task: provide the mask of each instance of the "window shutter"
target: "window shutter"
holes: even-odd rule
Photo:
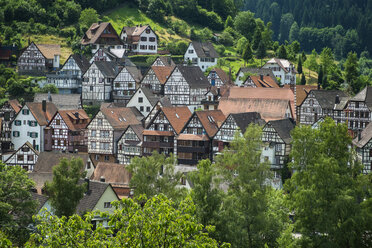
[[[38,138],[38,133],[33,133],[35,134],[35,138]]]

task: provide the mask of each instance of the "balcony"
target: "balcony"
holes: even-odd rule
[[[151,148],[172,148],[174,147],[174,143],[172,142],[167,142],[151,141],[144,141],[142,145],[142,147]]]
[[[209,149],[208,145],[206,148],[205,146],[203,147],[195,146],[197,147],[183,146],[177,146],[178,153],[179,152],[192,153],[196,152],[197,153],[209,153]]]

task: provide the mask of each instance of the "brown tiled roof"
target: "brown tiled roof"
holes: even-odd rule
[[[162,61],[164,65],[168,67],[168,66],[173,67],[176,65],[172,59],[171,56],[159,56],[156,58]]]
[[[128,66],[124,67],[126,68],[128,72],[132,75],[133,79],[138,83],[142,80],[142,74],[140,70],[135,66]]]
[[[304,100],[305,100],[307,96],[310,91],[311,90],[315,90],[317,89],[317,85],[295,85],[296,89],[296,106],[300,106]],[[291,86],[287,84],[283,86],[285,87],[283,88],[289,88],[289,90]]]
[[[226,92],[221,99],[223,98],[228,99],[259,99],[263,100],[268,99],[284,100],[290,103],[291,110],[293,114],[293,118],[295,119],[295,112],[294,95],[292,90],[284,88],[250,88],[234,87],[230,87]],[[255,110],[250,111],[239,111],[242,112],[254,112]],[[224,112],[223,110],[224,114],[227,114]],[[255,111],[258,112],[260,111]],[[234,112],[237,113],[239,112]]]
[[[145,135],[161,136],[174,136],[174,133],[171,131],[167,131],[151,130],[143,130],[142,134]]]
[[[216,71],[217,74],[224,84],[226,84],[226,85],[230,84],[230,79],[226,72],[220,68],[215,68],[212,70]]]
[[[46,102],[46,111],[45,113],[42,109],[42,103],[38,102],[27,102],[26,105],[37,121],[40,126],[44,126],[48,124],[49,122],[53,117],[57,111],[57,110],[56,106],[52,103],[50,102]]]
[[[138,36],[142,34],[142,32],[144,32],[149,25],[141,25],[143,26],[139,25],[141,26],[129,27],[123,27],[123,30],[125,30],[128,36]]]
[[[17,114],[20,110],[21,110],[22,106],[18,101],[17,99],[13,99],[8,101],[10,105],[14,110]]]
[[[209,140],[208,136],[207,135],[203,135],[187,134],[180,134],[177,138],[177,140],[187,140],[200,141],[204,141]]]
[[[366,127],[361,133],[360,137],[360,141],[358,136],[352,141],[353,143],[353,145],[357,146],[359,148],[363,148],[372,138],[372,125],[370,122]]]
[[[248,98],[226,99],[221,98],[218,108],[223,112],[226,116],[231,113],[257,112],[258,112],[265,121],[276,120],[285,118],[285,114],[287,109],[290,105],[289,100],[277,99],[259,99],[251,98],[253,99]],[[293,116],[293,110],[292,113]]]
[[[60,49],[60,45],[54,44],[36,44],[36,45],[43,55],[48,59],[54,59],[54,55],[60,55],[61,53]]]
[[[189,109],[188,107],[184,106],[182,107],[163,107],[162,110],[164,114],[170,123],[177,134],[179,134],[182,130],[184,126],[190,118],[192,114]]]
[[[252,81],[257,87],[270,88],[279,88],[279,85],[269,76],[262,76],[262,80],[260,76],[251,75],[250,77]]]
[[[18,151],[20,151],[22,148],[26,146],[32,150],[36,155],[39,155],[39,151],[35,150],[29,141],[27,141],[8,157],[7,160],[4,161],[5,165],[13,156],[17,155]]]
[[[129,171],[125,169],[125,165],[114,163],[99,162],[96,167],[91,177],[91,180],[100,181],[101,177],[105,178],[105,182],[117,185],[121,184],[124,185],[129,185],[131,175]]]
[[[137,115],[133,112],[133,108],[119,107],[117,108],[113,107],[111,108],[101,108],[102,113],[104,114],[107,120],[115,130],[124,130],[130,125],[137,125],[142,123],[137,119]]]
[[[116,38],[115,44],[122,44],[122,43],[118,35],[115,30],[109,22],[105,22],[101,23],[93,23],[89,29],[86,32],[84,36],[81,41],[81,45],[95,44],[100,37],[103,33],[103,32],[106,28],[110,28],[113,33],[111,34],[104,34],[110,36],[111,38],[114,37]]]
[[[206,111],[196,111],[195,113],[206,131],[208,136],[211,138],[212,137],[217,133],[219,128],[222,124],[226,118],[222,111],[220,110],[208,110]]]
[[[174,67],[168,66],[153,66],[151,67],[161,84],[165,84],[166,81],[172,72]]]
[[[34,102],[43,102],[41,101],[45,100],[48,102],[52,102],[59,110],[64,109],[66,110],[71,109],[78,109],[82,108],[81,101],[81,95],[79,94],[56,94],[40,93],[36,93],[34,97]]]
[[[76,110],[60,110],[58,111],[62,118],[66,124],[68,126],[69,130],[74,131],[85,129],[88,124],[90,120],[89,116],[88,116],[84,110],[85,109],[78,109]],[[84,123],[82,123],[78,120],[85,120]],[[76,121],[79,121],[77,124]]]

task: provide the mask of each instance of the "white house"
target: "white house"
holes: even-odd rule
[[[159,101],[159,97],[157,97],[153,94],[149,88],[145,87],[142,87],[137,89],[137,90],[133,95],[127,104],[127,107],[135,107],[141,112],[144,117],[147,117],[153,108],[158,102]]]
[[[44,129],[51,120],[57,111],[57,109],[53,103],[48,102],[44,101],[40,103],[31,102],[33,103],[26,103],[23,107],[18,113],[11,125],[12,129],[12,142],[14,145],[14,149],[18,150],[17,149],[24,145],[25,142],[29,142],[35,150],[40,151],[44,151]]]
[[[28,171],[32,171],[38,159],[39,153],[39,152],[35,150],[29,142],[27,142],[23,145],[5,160],[4,163],[9,166],[20,166],[24,169]]]
[[[265,76],[269,76],[274,79],[276,80],[275,76],[272,70],[267,68],[259,68],[245,67],[241,67],[237,73],[236,76],[235,85],[238,86],[242,86],[243,84],[247,79],[248,75]]]
[[[123,27],[122,32],[121,30],[120,37],[123,41],[126,49],[127,49],[131,52],[138,53],[145,53],[156,54],[158,45],[157,42],[158,40],[156,35],[149,25],[138,25],[134,27]]]
[[[128,103],[129,100],[133,95],[138,87],[139,84],[142,78],[142,75],[140,70],[135,66],[126,66],[121,69],[121,70],[117,75],[114,80],[113,82],[112,97],[115,103],[116,102],[121,102]]]
[[[273,58],[267,62],[262,68],[267,68],[272,70],[275,76],[275,77],[280,78],[281,84],[285,85],[286,84],[296,84],[296,75],[297,71],[296,71],[295,67],[289,60]]]
[[[189,44],[189,45],[184,56],[184,61],[193,65],[198,65],[203,72],[209,67],[216,66],[217,62],[219,56],[212,44],[213,43],[207,42],[203,43],[194,41]]]

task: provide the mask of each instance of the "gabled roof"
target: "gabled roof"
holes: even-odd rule
[[[223,114],[221,110],[207,110],[205,111],[198,111],[194,112],[200,121],[202,125],[206,131],[207,135],[211,138],[218,132],[219,128],[225,120],[226,118],[224,114]]]
[[[176,65],[172,59],[171,56],[158,56],[154,62],[153,64],[155,63],[155,61],[159,59],[165,66],[172,67],[176,66]],[[151,65],[153,66],[155,65]]]
[[[16,113],[16,114],[22,109],[22,105],[19,103],[17,99],[13,99],[8,101],[9,104],[13,109]]]
[[[211,69],[211,73],[213,71],[217,72],[216,73],[224,84],[226,85],[231,84],[230,79],[226,72],[220,68],[216,68],[218,67]]]
[[[145,87],[141,87],[136,91],[141,90],[142,90],[143,94],[145,95],[149,102],[150,102],[151,106],[153,106],[159,101],[159,97],[158,97],[152,93],[152,92],[149,88]]]
[[[91,177],[91,180],[100,181],[101,177],[105,179],[105,182],[109,183],[113,185],[124,185],[129,186],[129,184],[131,176],[130,171],[126,170],[125,165],[114,163],[99,162],[96,167]]]
[[[279,85],[269,76],[258,76],[252,75],[248,77],[252,80],[251,81],[257,86],[255,87],[264,88],[279,88]]]
[[[271,125],[276,131],[282,140],[287,144],[289,144],[290,143],[292,139],[290,133],[293,128],[294,130],[295,124],[296,123],[292,120],[287,118],[288,119],[276,120],[270,121],[266,124],[268,125]]]
[[[119,71],[118,70],[118,64],[117,66],[116,62],[100,61],[99,61],[94,61],[97,67],[105,77],[114,78],[115,78]]]
[[[312,93],[320,105],[323,109],[334,109],[336,101],[335,101],[337,96],[342,97],[347,97],[346,93],[340,90],[312,90],[308,93],[310,94]]]
[[[50,102],[46,102],[46,111],[45,113],[42,109],[42,103],[40,102],[29,102],[25,104],[33,115],[40,126],[44,126],[48,124],[57,111],[57,110],[56,106],[52,103]]]
[[[311,90],[316,90],[318,86],[316,85],[295,85],[296,95],[296,106],[300,106],[302,103],[306,98],[308,94]],[[283,88],[291,88],[292,86],[287,84],[283,86],[285,87]]]
[[[126,32],[128,36],[138,36],[142,34],[147,28],[147,27],[151,27],[148,25],[140,25],[138,26],[139,25],[132,27],[123,27],[122,32],[124,31]]]
[[[137,83],[139,83],[142,79],[142,74],[140,70],[135,66],[127,66],[125,67],[132,76]]]
[[[26,146],[32,150],[36,155],[39,155],[39,151],[35,150],[29,141],[26,142],[21,146],[12,154],[7,158],[8,159],[4,161],[5,164],[14,156],[24,147]]]
[[[230,115],[234,120],[235,122],[242,132],[243,133],[245,133],[246,129],[250,124],[255,123],[253,124],[264,125],[265,123],[265,122],[261,117],[260,113],[256,112],[248,112],[244,113],[231,113]],[[227,116],[226,120],[228,118]]]
[[[266,64],[277,64],[286,72],[288,72],[288,69],[287,68],[291,67],[293,64],[289,61],[285,59],[283,59],[273,58],[269,60]],[[297,73],[296,69],[295,72]]]
[[[51,152],[40,152],[38,159],[34,167],[34,172],[37,173],[52,173],[53,171],[53,167],[59,164],[59,163],[62,158],[67,158],[69,161],[73,158],[81,158],[83,161],[84,166],[88,161],[89,157],[87,153],[71,153]]]
[[[82,72],[83,75],[86,72],[90,66],[89,60],[84,56],[82,55],[77,54],[73,54],[69,56],[72,57]],[[66,63],[68,60],[67,58]]]
[[[278,82],[272,70],[268,68],[257,68],[247,67],[244,67],[240,68],[236,75],[237,76],[241,71],[243,74],[248,73],[254,75],[259,75],[270,76],[278,85]]]
[[[79,109],[75,110],[59,110],[56,114],[55,116],[59,113],[66,124],[69,130],[74,131],[85,129],[88,124],[90,120],[89,116],[86,113],[84,109]],[[75,122],[79,120],[87,120],[83,123],[77,123]]]
[[[187,66],[177,65],[177,67],[188,84],[189,84],[190,88],[206,88],[210,87],[209,81],[208,80],[205,76],[201,70],[199,66]]]
[[[354,138],[352,142],[353,144],[354,145],[359,148],[363,148],[372,138],[372,125],[370,122],[361,133],[360,136],[360,140],[358,135],[356,138]]]
[[[112,32],[113,33],[109,34],[110,38],[111,38],[115,37],[116,39],[114,43],[117,44],[122,44],[122,43],[118,35],[115,30],[109,22],[105,22],[101,23],[93,23],[89,29],[86,32],[81,41],[81,45],[95,44],[103,33],[106,28],[109,28]]]
[[[53,103],[56,107],[56,108],[60,110],[73,109],[80,109],[82,108],[81,103],[81,95],[79,94],[56,94],[40,93],[36,93],[34,98],[34,102],[41,103],[44,99],[48,102]]]
[[[189,120],[192,114],[189,109],[188,107],[184,106],[180,107],[164,107],[158,111],[163,111],[163,112],[165,116],[168,120],[177,134],[179,134],[182,130],[187,121]]]
[[[54,44],[35,44],[42,54],[48,59],[54,59],[54,55],[60,55],[61,53],[60,49],[60,45]]]
[[[371,111],[372,109],[372,88],[371,86],[367,86],[361,91],[349,100],[354,101],[365,102],[367,106]]]
[[[211,42],[206,42],[192,41],[192,46],[193,46],[196,53],[199,58],[203,58],[207,57],[214,58],[218,58],[219,56],[212,44]]]
[[[122,137],[126,131],[130,128],[133,130],[141,142],[142,140],[143,142],[143,136],[142,134],[144,130],[144,126],[143,128],[142,124],[140,125],[132,125],[128,126],[128,128],[123,132]],[[119,141],[121,138],[120,136]]]
[[[130,108],[124,107],[110,107],[106,108],[101,108],[101,112],[102,112],[106,119],[115,130],[124,130],[130,125],[137,125],[141,124],[140,120],[138,120],[138,113],[135,111],[139,111],[134,107]]]
[[[174,68],[175,67],[169,66],[152,66],[151,68],[154,72],[156,76],[157,77],[161,84],[165,84],[165,83],[171,74]]]

